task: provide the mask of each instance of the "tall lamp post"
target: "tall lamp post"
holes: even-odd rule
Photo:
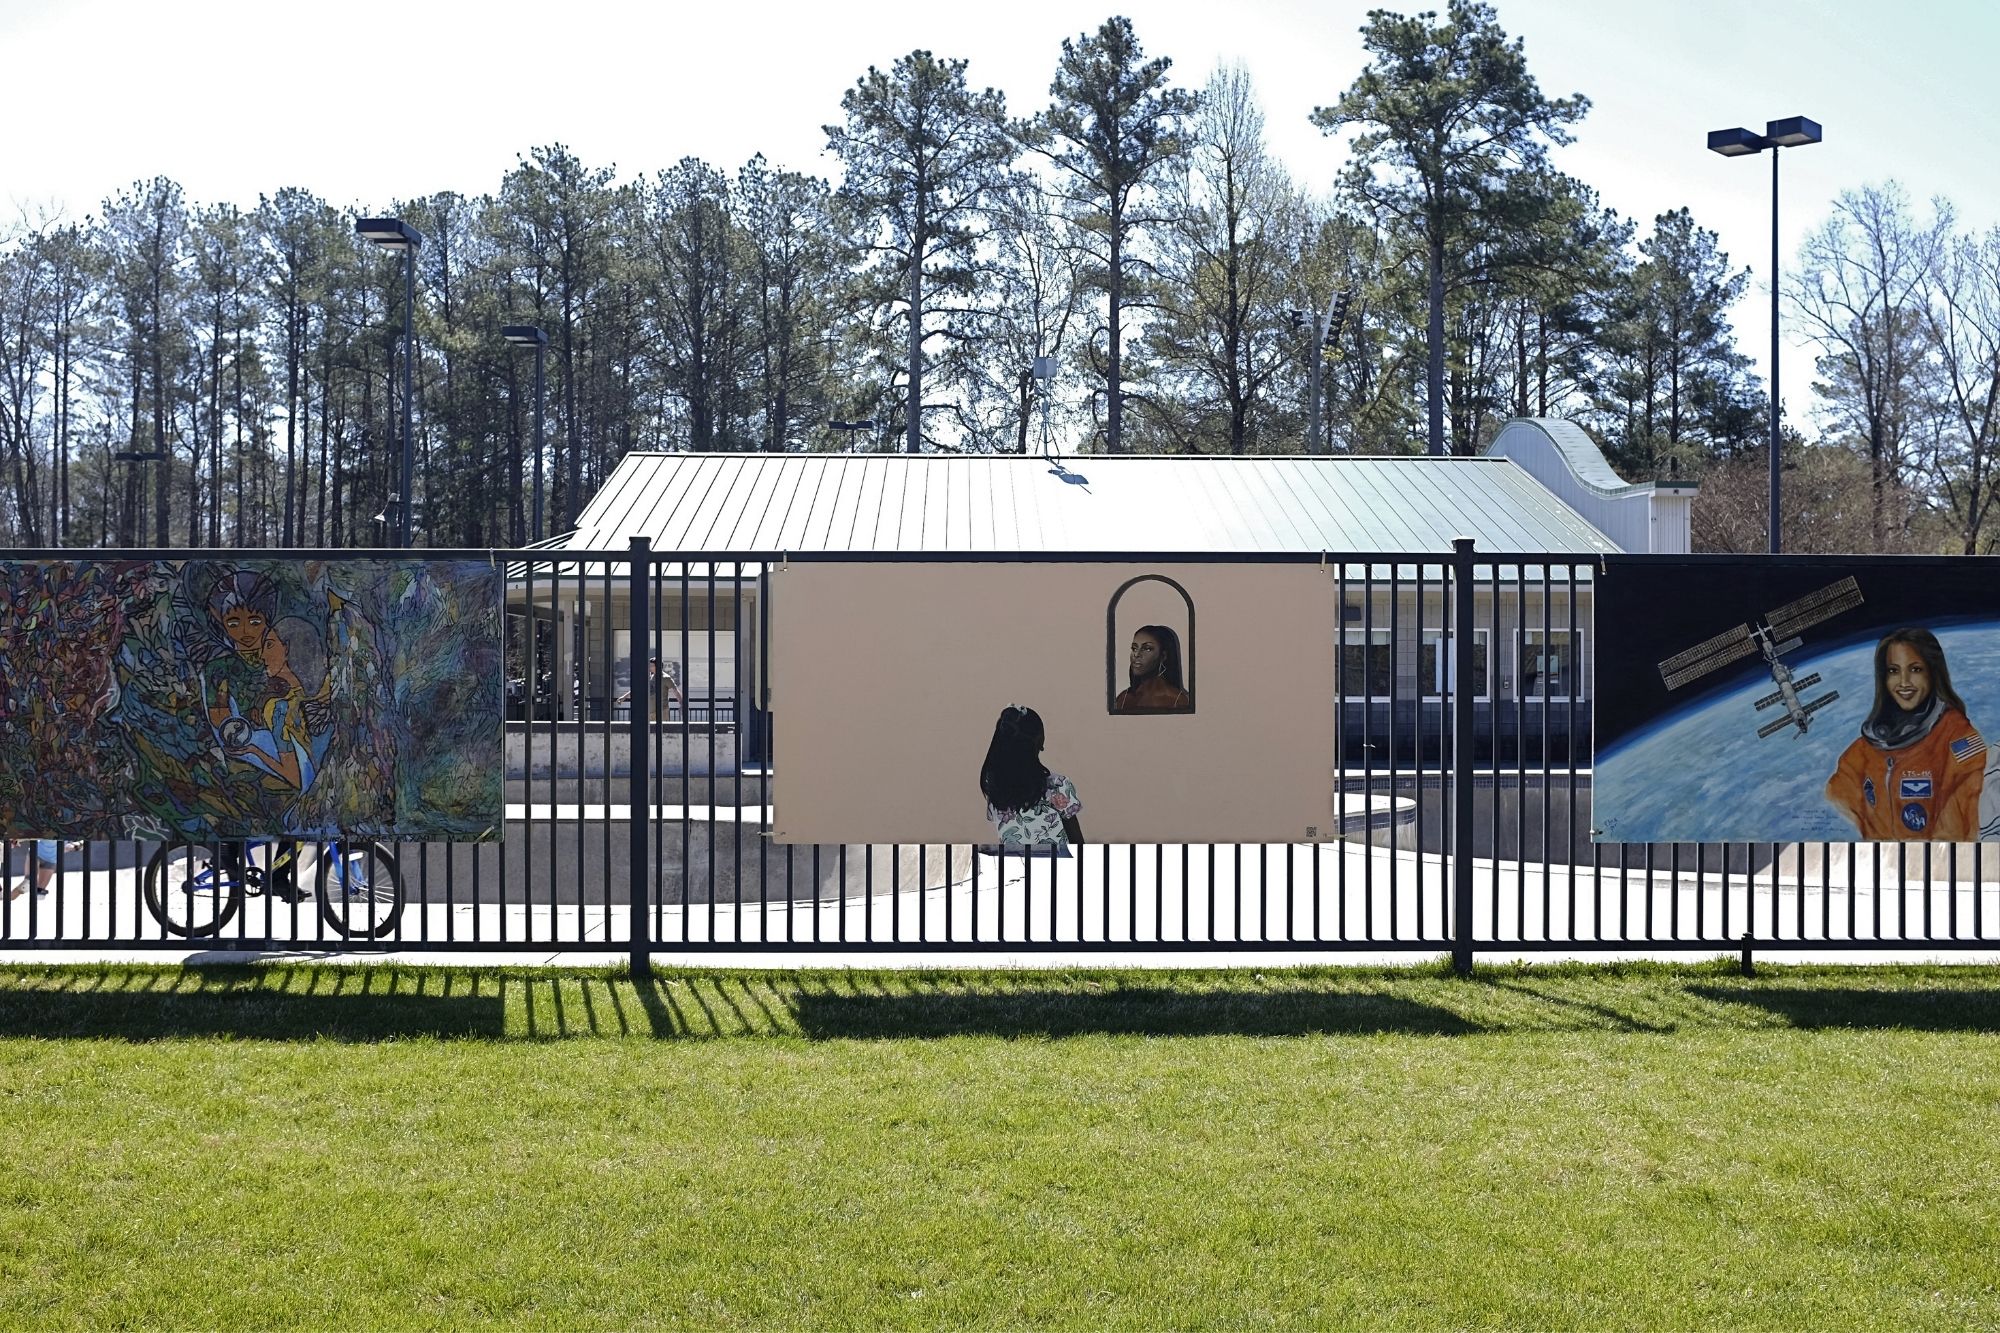
[[[539,326],[510,325],[501,327],[500,333],[505,341],[516,347],[534,347],[535,356],[535,425],[532,514],[533,519],[531,540],[539,541],[543,535],[544,372],[547,335]]]
[[[355,234],[384,249],[404,256],[405,302],[402,413],[402,434],[396,519],[397,545],[406,549],[413,543],[411,518],[414,500],[412,404],[413,363],[414,258],[424,239],[415,228],[398,218],[363,218],[356,221]]]
[[[1740,127],[1708,133],[1707,148],[1726,157],[1750,156],[1768,149],[1772,150],[1771,269],[1770,456],[1769,553],[1778,554],[1782,549],[1780,495],[1780,402],[1779,165],[1780,149],[1819,143],[1823,135],[1820,124],[1803,116],[1769,121],[1762,136]]]

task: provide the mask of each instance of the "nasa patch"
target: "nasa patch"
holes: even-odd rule
[[[1924,800],[1932,797],[1932,783],[1931,774],[1927,773],[1905,776],[1899,782],[1899,798],[1907,800]]]
[[[1922,832],[1928,825],[1928,814],[1920,804],[1910,803],[1903,806],[1901,813],[1902,823],[1913,832]]]
[[[1862,790],[1865,802],[1871,809],[1876,803],[1876,793],[1872,778],[1864,778]]]

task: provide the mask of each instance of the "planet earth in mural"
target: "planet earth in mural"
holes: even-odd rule
[[[1873,655],[1876,642],[1892,625],[1821,647],[1810,643],[1785,657],[1799,678],[1818,671],[1823,681],[1804,692],[1809,700],[1836,689],[1839,699],[1815,713],[1804,736],[1791,727],[1760,741],[1756,729],[1776,719],[1777,710],[1755,711],[1753,702],[1774,690],[1770,672],[1755,660],[1660,720],[1623,737],[1597,752],[1593,785],[1594,826],[1601,842],[1771,842],[1854,841],[1856,830],[1824,797],[1824,787],[1843,750],[1856,738],[1874,700]],[[1971,722],[2000,749],[2000,620],[1965,624],[1931,623],[1943,647],[1953,686],[1964,701]]]

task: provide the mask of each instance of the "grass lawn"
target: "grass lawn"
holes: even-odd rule
[[[1966,1329],[2000,1322],[2000,969],[1815,969],[1705,965],[1491,969],[1463,982],[1439,970],[960,973],[669,973],[638,985],[618,974],[312,966],[224,969],[89,966],[0,969],[0,1326],[930,1328],[1386,1328]]]

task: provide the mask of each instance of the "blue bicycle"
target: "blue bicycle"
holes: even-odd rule
[[[162,844],[148,860],[143,876],[143,897],[152,916],[171,934],[193,938],[215,936],[240,911],[247,896],[253,893],[284,901],[302,901],[298,885],[301,869],[311,869],[321,919],[343,938],[374,940],[393,935],[403,908],[403,891],[397,859],[390,849],[370,840],[332,840],[314,843],[268,841]]]

